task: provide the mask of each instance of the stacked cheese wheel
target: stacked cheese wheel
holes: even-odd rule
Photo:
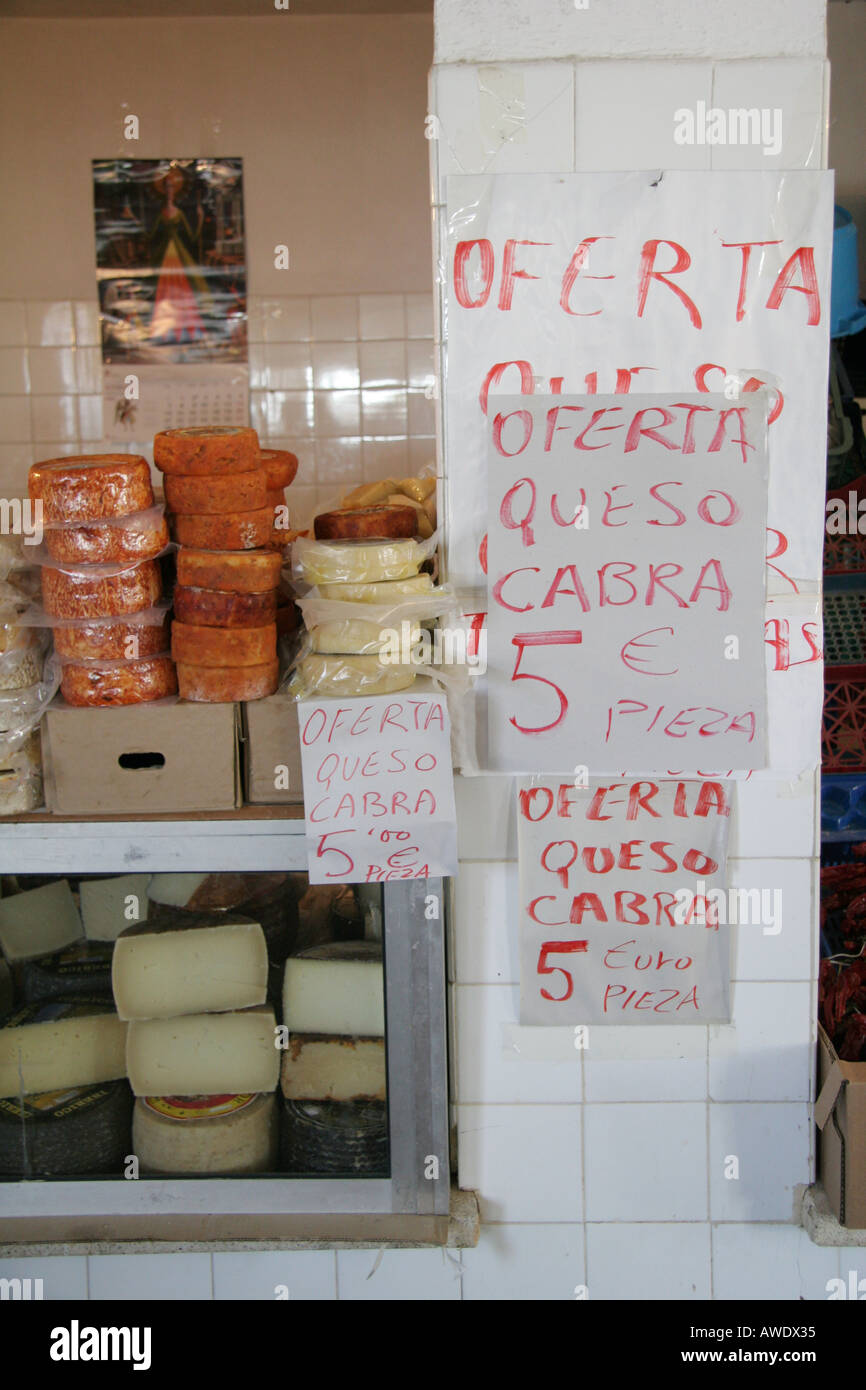
[[[42,594],[45,613],[58,621],[54,629],[55,648],[63,663],[61,692],[70,705],[126,705],[159,699],[177,692],[173,662],[168,654],[164,616],[157,607],[162,599],[162,578],[157,558],[169,540],[164,518],[154,503],[149,464],[142,456],[109,454],[65,457],[37,463],[30,470],[28,486],[31,499],[42,506],[46,548],[55,564],[42,567]],[[144,615],[153,616],[154,622],[141,621]]]
[[[38,727],[42,713],[52,693],[50,687],[42,686],[45,643],[37,628],[21,624],[22,612],[27,605],[28,583],[32,578],[19,537],[1,537],[0,564],[12,567],[2,587],[6,595],[0,605],[0,815],[25,812],[43,805],[43,791],[40,732]]]
[[[424,546],[415,539],[415,512],[410,507],[376,506],[320,514],[315,520],[316,541],[298,540],[293,547],[293,559],[297,575],[316,587],[321,598],[392,608],[408,596],[430,594],[434,586],[429,574],[419,572],[426,554]],[[333,640],[313,641],[314,651],[299,661],[293,688],[296,694],[332,695],[341,697],[393,693],[410,687],[416,676],[412,665],[398,658],[386,659],[387,633],[380,633],[371,646],[370,633],[360,608],[357,622],[331,624]],[[399,626],[394,637],[399,642]]]
[[[255,430],[237,427],[194,427],[161,432],[154,440],[154,461],[165,476],[165,493],[175,539],[179,542],[172,642],[180,693],[187,700],[222,702],[254,700],[275,692],[278,682],[276,596],[282,557],[274,542],[276,509],[283,505],[283,490],[294,476],[298,464],[294,455],[260,450]]]
[[[133,1118],[133,1147],[144,1173],[191,1172],[232,1173],[261,1171],[274,1167],[277,1143],[276,1088],[280,1072],[274,1011],[266,1006],[269,949],[262,925],[252,917],[229,910],[170,912],[164,902],[159,918],[125,930],[116,941],[113,964],[113,990],[119,1018],[128,1021],[126,1057],[128,1075],[136,1100]]]
[[[371,1176],[387,1171],[386,1079],[384,993],[381,944],[370,941],[344,941],[318,946],[287,959],[283,998],[283,1020],[289,1034],[281,1068],[282,1111],[281,1128],[281,1159],[287,1171]]]

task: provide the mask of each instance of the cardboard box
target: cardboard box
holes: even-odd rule
[[[100,708],[75,708],[58,700],[49,707],[42,725],[46,806],[53,814],[72,815],[105,814],[126,815],[231,810],[242,805],[239,738],[239,710],[235,704],[209,704],[170,699],[148,704]]]
[[[297,704],[283,692],[256,701],[246,702],[243,706],[244,717],[243,728],[246,799],[253,804],[303,804],[303,790]]]
[[[841,1225],[858,1229],[866,1228],[866,1062],[854,1063],[841,1060],[824,1030],[819,1026],[818,1094],[814,1109],[815,1121],[820,1131],[818,1177]]]

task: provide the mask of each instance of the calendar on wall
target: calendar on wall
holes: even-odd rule
[[[168,427],[248,423],[247,306],[242,163],[238,158],[166,159],[153,160],[93,160],[96,249],[104,391],[103,437],[110,442],[137,441]]]

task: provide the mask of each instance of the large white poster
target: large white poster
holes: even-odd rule
[[[620,779],[577,786],[561,779],[535,778],[518,784],[518,828],[521,916],[521,1023],[530,1025],[639,1024],[706,1024],[730,1019],[730,923],[740,920],[742,930],[779,931],[776,899],[726,888],[726,854],[730,809],[728,786],[723,782]]]
[[[829,299],[833,182],[830,172],[667,172],[513,175],[449,177],[445,320],[447,347],[445,401],[449,579],[463,589],[483,586],[483,542],[486,524],[487,413],[496,394],[521,394],[751,391],[768,387],[770,467],[767,550],[771,591],[786,593],[821,574]]]
[[[487,767],[502,772],[561,772],[581,766],[594,773],[619,768],[661,773],[671,768],[763,768],[767,758],[764,652],[764,547],[767,477],[766,392],[731,399],[715,395],[491,397],[487,565],[489,593],[488,707]]]

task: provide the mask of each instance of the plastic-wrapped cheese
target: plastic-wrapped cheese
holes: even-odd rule
[[[268,548],[243,552],[233,550],[215,551],[184,547],[177,554],[177,580],[179,585],[228,593],[245,594],[260,593],[276,588],[280,580],[281,559]]]
[[[114,572],[97,569],[69,571],[44,567],[42,573],[42,588],[43,606],[49,615],[68,618],[93,618],[123,615],[151,608],[158,603],[163,593],[159,566],[155,561],[149,560],[129,568]]]
[[[91,521],[145,511],[154,504],[149,463],[142,456],[124,454],[70,456],[34,463],[29,472],[28,486],[31,499],[42,501],[44,521],[49,522]]]
[[[204,666],[183,662],[177,662],[177,674],[179,693],[184,700],[214,703],[223,703],[256,700],[275,693],[279,682],[279,661],[275,660],[254,666]]]
[[[165,479],[165,495],[167,504],[174,512],[189,515],[202,515],[246,512],[261,509],[267,505],[267,480],[265,470],[261,468],[249,472],[224,475],[179,476],[167,475]]]
[[[159,620],[152,623],[97,620],[92,622],[55,627],[53,631],[55,649],[59,656],[86,661],[100,661],[135,660],[168,652],[170,644],[168,617],[154,609],[154,614]]]
[[[276,589],[254,594],[235,594],[183,585],[177,585],[174,591],[173,601],[176,618],[182,623],[197,626],[225,628],[257,628],[276,621]]]
[[[382,542],[330,541],[297,541],[293,548],[293,562],[299,575],[311,584],[320,585],[335,583],[370,583],[405,579],[417,574],[426,552],[412,538]]]
[[[248,427],[221,426],[207,427],[196,426],[168,430],[158,433],[154,439],[154,461],[157,468],[166,474],[183,475],[208,475],[245,473],[258,467],[259,450],[256,432]]]
[[[177,693],[177,680],[174,664],[168,655],[137,660],[106,662],[74,662],[64,665],[61,680],[61,693],[68,704],[79,707],[90,706],[122,706],[158,700]]]
[[[265,506],[260,509],[208,515],[196,514],[174,514],[173,527],[175,538],[180,545],[207,550],[251,550],[267,546],[273,523],[273,511]]]
[[[42,679],[42,653],[37,647],[14,649],[0,655],[0,692],[19,690],[36,684]]]
[[[289,451],[262,449],[260,453],[260,464],[266,471],[268,489],[272,491],[277,489],[281,491],[292,483],[296,475],[299,465],[297,456]]]
[[[46,528],[44,535],[45,546],[50,556],[59,563],[72,565],[98,563],[119,564],[154,558],[159,555],[169,543],[168,525],[162,508],[153,507],[149,510],[128,518],[121,523],[114,521],[95,522],[86,526]]]
[[[408,688],[415,682],[416,670],[408,664],[382,664],[377,655],[328,655],[310,654],[299,662],[292,679],[292,690],[302,698],[317,696],[359,697],[394,693]]]
[[[322,654],[354,654],[359,655],[374,654],[380,651],[396,632],[398,636],[402,636],[400,623],[396,623],[389,627],[360,619],[321,622],[311,629],[310,636],[313,651]],[[410,622],[409,627],[409,645],[419,641],[422,627],[416,622]]]
[[[176,621],[172,625],[172,655],[176,661],[204,667],[240,667],[261,666],[276,659],[276,622],[261,627],[226,628],[195,626]]]
[[[14,753],[0,760],[0,815],[9,815],[25,813],[41,806],[44,801],[40,733],[37,728]]]
[[[365,583],[324,583],[319,586],[319,594],[321,598],[393,606],[402,598],[430,594],[434,587],[431,575],[424,573],[400,580]]]

